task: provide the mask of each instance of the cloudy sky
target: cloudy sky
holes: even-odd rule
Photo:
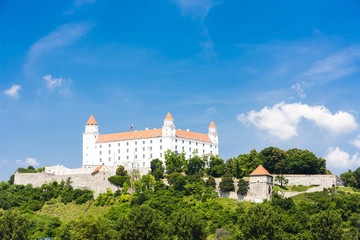
[[[360,166],[360,130],[359,126],[360,86],[360,2],[356,0],[342,1],[294,1],[180,0],[124,1],[81,0],[69,1],[0,1],[0,180],[7,180],[18,167],[32,165],[36,167],[59,164],[74,168],[82,165],[82,133],[87,120],[92,113],[99,124],[100,133],[128,131],[132,123],[137,130],[161,127],[167,112],[171,112],[178,128],[205,133],[212,119],[217,126],[220,138],[220,155],[225,159],[249,152],[253,147],[259,151],[268,146],[276,146],[282,149],[298,148],[307,149],[327,159],[327,168],[338,174]]]

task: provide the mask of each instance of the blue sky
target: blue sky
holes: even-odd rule
[[[217,124],[220,140],[220,155],[225,159],[249,152],[253,147],[259,151],[268,146],[276,146],[283,149],[296,148],[308,149],[327,160],[329,169],[335,173],[340,173],[360,166],[360,131],[359,127],[360,79],[360,1],[246,1],[226,0],[222,1],[202,0],[120,1],[81,0],[71,1],[0,1],[0,122],[0,180],[7,180],[17,168],[30,164],[38,166],[61,164],[73,168],[80,167],[82,160],[82,133],[88,117],[93,114],[99,125],[100,133],[128,131],[132,123],[137,130],[161,127],[165,116],[170,111],[178,128],[205,133],[212,119]]]

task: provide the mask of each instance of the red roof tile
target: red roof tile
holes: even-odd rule
[[[265,175],[271,176],[271,174],[261,165],[259,165],[250,175],[250,176]]]
[[[97,125],[97,123],[94,118],[92,114],[89,118],[89,119],[86,124],[87,125]]]

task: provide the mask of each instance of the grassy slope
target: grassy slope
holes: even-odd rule
[[[282,188],[279,186],[275,185],[274,187],[273,185],[273,191],[277,191],[281,192],[279,191],[286,192],[303,192],[311,188],[317,187],[319,185],[304,186],[300,185],[296,186],[283,186]]]
[[[93,205],[93,200],[80,205],[75,204],[75,202],[72,202],[65,205],[64,204],[60,202],[50,205],[45,204],[41,210],[37,212],[36,213],[40,215],[46,215],[50,216],[59,217],[61,221],[69,221],[74,220],[83,215],[91,214],[92,215],[97,216],[104,215],[107,211],[109,207],[110,206],[97,207]]]

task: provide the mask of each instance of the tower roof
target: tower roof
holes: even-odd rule
[[[91,115],[88,120],[86,124],[87,125],[97,125],[97,121],[96,123],[94,116],[93,118],[93,115]]]
[[[271,174],[261,165],[260,165],[249,175],[251,176],[266,175],[271,176]]]
[[[213,121],[210,123],[209,129],[210,128],[216,128],[216,126]]]
[[[169,111],[167,115],[166,114],[165,120],[173,120],[173,118],[170,113]]]

